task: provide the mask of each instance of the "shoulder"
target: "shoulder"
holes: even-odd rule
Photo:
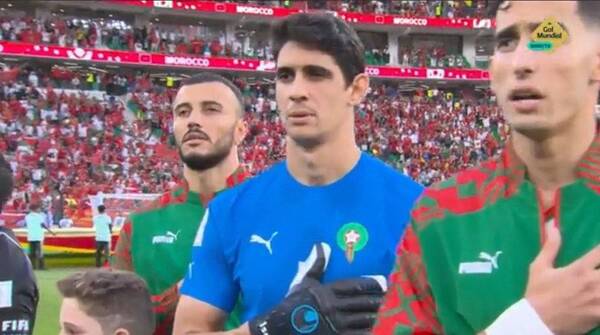
[[[17,239],[13,232],[13,231],[8,228],[2,227],[0,227],[0,240],[4,240],[8,242],[10,242],[20,247],[20,244],[19,244]]]
[[[147,215],[150,215],[155,212],[168,207],[172,205],[185,202],[185,195],[186,191],[184,185],[177,185],[168,191],[161,194],[155,199],[149,202],[129,215],[132,222],[136,222],[141,218]]]
[[[421,231],[433,223],[442,223],[454,217],[464,216],[478,212],[495,203],[501,198],[509,196],[509,177],[500,159],[492,159],[472,168],[461,171],[449,178],[427,188],[417,202],[412,213],[412,218],[417,231]]]
[[[237,206],[240,202],[244,203],[257,201],[261,201],[263,193],[268,193],[269,187],[278,181],[285,173],[285,161],[274,164],[272,167],[253,177],[247,179],[242,183],[225,190],[222,192],[210,202],[209,207],[211,211],[211,214],[216,211],[229,211]]]
[[[390,196],[395,197],[401,196],[403,198],[408,198],[413,200],[413,202],[421,195],[424,189],[423,186],[413,180],[407,176],[394,169],[380,160],[371,156],[371,155],[363,153],[365,162],[365,169],[368,173],[371,185],[375,182],[383,188]]]
[[[7,261],[0,270],[0,274],[5,277],[8,276],[14,279],[17,279],[14,284],[22,288],[29,283],[34,283],[30,264],[23,250],[14,234],[7,228],[0,227],[0,254],[6,257]]]

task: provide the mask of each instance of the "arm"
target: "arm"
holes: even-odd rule
[[[42,223],[42,227],[46,230],[52,235],[55,236],[56,234],[56,233],[52,231],[50,227],[44,223]]]
[[[390,278],[390,287],[379,312],[377,323],[372,334],[379,335],[389,334],[402,335],[411,335],[415,334],[424,335],[435,335],[444,334],[436,313],[436,305],[430,289],[421,255],[421,249],[419,241],[412,227],[409,226],[398,248],[396,266]]]
[[[115,252],[114,256],[112,260],[112,267],[119,270],[134,271],[132,263],[131,252],[131,239],[132,227],[130,219],[128,218],[121,229],[120,233],[119,238],[115,247]]]
[[[222,331],[227,314],[233,309],[240,291],[232,276],[232,271],[225,255],[221,235],[218,229],[219,215],[218,210],[214,210],[212,204],[206,212],[197,232],[192,249],[192,261],[189,265],[187,274],[184,279],[181,289],[181,296],[175,313],[174,334],[201,334]],[[241,334],[234,331],[225,334]]]
[[[214,333],[213,331],[222,329],[226,313],[220,309],[190,297],[182,297],[177,314],[175,334],[252,334],[256,335],[281,334],[298,334],[298,321],[300,326],[309,326],[312,330],[307,333],[322,334],[369,334],[385,291],[385,278],[365,277],[343,280],[328,284],[321,284],[320,281],[326,268],[331,250],[327,243],[317,243],[313,248],[307,260],[301,263],[306,271],[298,272],[300,282],[293,287],[290,294],[275,308],[251,320],[248,324],[229,332]],[[313,311],[307,311],[308,305]]]
[[[227,317],[227,313],[217,308],[188,296],[183,295],[180,299],[177,309],[174,329],[173,334],[184,335],[193,335],[197,334],[212,335],[250,335],[249,327],[245,324],[236,329],[228,331],[218,331],[224,328],[225,321]]]

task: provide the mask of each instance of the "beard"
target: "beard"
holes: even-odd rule
[[[194,171],[204,171],[213,168],[222,162],[231,152],[233,145],[234,130],[232,130],[215,142],[211,151],[205,154],[194,153],[184,154],[182,150],[182,145],[179,145],[178,151],[181,159],[187,167]]]

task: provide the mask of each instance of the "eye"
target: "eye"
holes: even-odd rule
[[[277,79],[278,81],[287,82],[291,81],[293,78],[292,74],[291,73],[286,71],[282,71],[277,74]]]
[[[307,75],[311,77],[325,77],[326,75],[327,74],[323,71],[319,69],[311,69],[307,71]]]
[[[501,38],[496,41],[496,49],[500,51],[509,51],[515,49],[517,45],[518,41],[518,39],[514,38],[510,37],[512,38]]]
[[[176,111],[176,115],[179,117],[184,117],[188,115],[189,114],[189,110],[185,109],[178,109],[180,110]]]

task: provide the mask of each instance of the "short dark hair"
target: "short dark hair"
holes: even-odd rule
[[[106,209],[107,208],[103,205],[99,205],[97,208],[98,212],[100,213],[104,213]]]
[[[2,212],[2,208],[10,198],[14,187],[14,183],[12,171],[10,164],[7,162],[2,154],[0,154],[0,213]]]
[[[63,297],[76,299],[80,307],[86,314],[99,322],[104,333],[111,334],[119,328],[127,329],[131,335],[145,335],[154,333],[155,323],[151,297],[146,284],[136,273],[105,269],[94,269],[73,274],[57,282],[57,287]]]
[[[577,4],[578,6],[577,10],[578,14],[582,17],[582,20],[586,23],[600,28],[600,1],[596,0],[577,0]],[[502,4],[508,2],[505,0],[493,0],[488,3],[489,16],[496,17],[498,9],[502,10]]]
[[[356,32],[344,21],[328,13],[299,13],[288,17],[275,23],[272,29],[273,53],[276,61],[281,50],[286,43],[291,41],[296,42],[307,48],[321,51],[332,56],[344,75],[346,85],[350,85],[356,76],[365,71],[365,63],[364,46]]]
[[[42,205],[39,199],[34,199],[36,200],[31,200],[29,204],[29,210],[35,212],[36,212],[42,209]]]
[[[230,80],[216,73],[204,72],[193,76],[182,81],[181,87],[198,84],[214,82],[218,82],[223,84],[229,88],[233,92],[237,99],[239,104],[240,115],[243,115],[244,109],[244,100],[243,95],[240,89]]]

